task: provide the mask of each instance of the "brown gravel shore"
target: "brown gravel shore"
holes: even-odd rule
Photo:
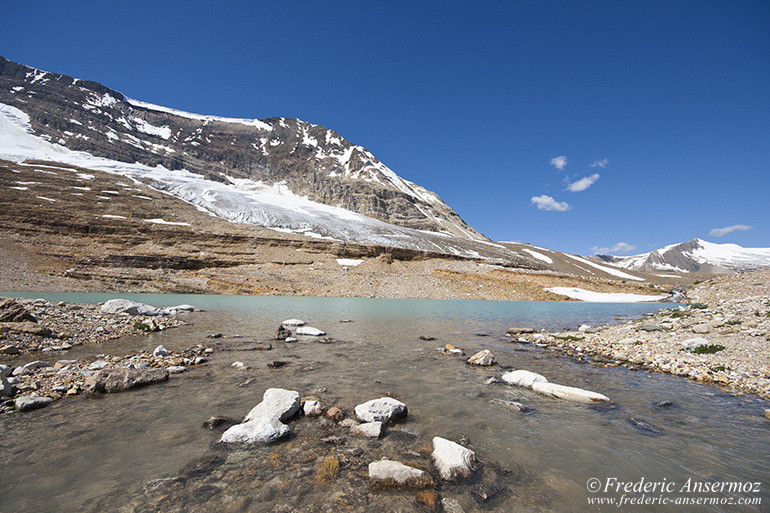
[[[726,387],[736,394],[751,393],[770,400],[770,274],[769,270],[718,277],[698,284],[687,292],[687,306],[663,310],[654,315],[620,325],[597,327],[582,326],[576,331],[531,334],[523,336],[526,340],[562,351],[581,359],[588,357],[606,365],[624,365],[682,376],[694,380]]]

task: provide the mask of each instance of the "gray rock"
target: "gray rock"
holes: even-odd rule
[[[506,332],[507,334],[512,335],[527,334],[531,334],[535,332],[536,331],[532,328],[528,327],[521,327],[517,328],[509,328]]]
[[[187,370],[186,367],[182,366],[178,366],[174,365],[176,366],[169,366],[167,369],[170,374],[177,374],[185,372]]]
[[[139,315],[152,316],[167,315],[167,312],[161,309],[145,304],[123,299],[113,299],[105,302],[101,307],[101,312],[111,314],[126,313],[130,315]]]
[[[225,431],[220,439],[220,442],[229,443],[271,443],[290,434],[290,429],[277,418],[259,417],[253,420],[232,426]]]
[[[542,375],[526,370],[515,370],[502,375],[501,377],[507,384],[520,387],[531,388],[534,383],[539,382],[547,382],[547,379]]]
[[[3,377],[9,377],[12,373],[13,368],[7,365],[1,364],[0,365],[0,376]]]
[[[292,333],[290,330],[281,325],[278,329],[275,338],[275,340],[285,340],[289,337],[291,337]]]
[[[244,422],[249,422],[261,417],[279,420],[283,422],[294,416],[300,410],[300,397],[299,392],[276,388],[272,388],[265,391],[262,402],[255,406],[245,417]]]
[[[363,422],[388,422],[408,416],[408,410],[406,404],[389,397],[382,397],[382,398],[371,400],[356,406],[354,410],[357,418]]]
[[[185,304],[164,308],[163,310],[166,314],[175,315],[184,312],[193,312],[199,310],[198,308],[192,305]]]
[[[0,348],[0,353],[2,354],[13,355],[17,355],[22,353],[22,351],[17,347],[13,345],[5,345],[1,347]]]
[[[102,369],[91,375],[85,379],[84,387],[87,392],[94,393],[113,393],[141,387],[166,381],[168,380],[169,373],[168,369],[162,368],[136,368],[132,369],[124,368],[118,368],[116,369]]]
[[[490,366],[495,363],[495,359],[491,351],[485,349],[475,354],[468,359],[466,363],[471,365],[486,366]]]
[[[701,325],[696,325],[692,327],[692,332],[698,334],[706,334],[711,332],[711,327],[707,324],[699,324]]]
[[[162,345],[158,345],[154,350],[153,352],[153,356],[158,357],[167,356],[170,354],[168,350]]]
[[[426,472],[403,464],[399,462],[390,460],[380,460],[369,464],[368,468],[369,478],[378,484],[386,486],[396,486],[425,487],[432,484],[432,480]]]
[[[433,437],[433,447],[432,460],[442,479],[449,481],[454,481],[470,476],[476,465],[476,457],[474,452],[452,441],[439,437]]]
[[[517,401],[496,398],[491,401],[493,404],[497,404],[515,412],[519,412],[524,413],[531,411],[531,408],[528,407]]]
[[[441,503],[444,513],[465,513],[465,512],[459,502],[453,498],[445,497],[441,499]]]
[[[109,362],[104,360],[97,360],[89,365],[88,368],[90,370],[99,370],[109,366]]]
[[[372,438],[379,438],[382,436],[384,423],[380,422],[369,422],[360,424],[351,427],[351,434],[361,436]]]
[[[0,372],[0,397],[12,397],[13,393],[13,386],[9,383],[6,375]]]
[[[0,298],[0,322],[31,322],[36,323],[37,319],[27,310],[23,306],[13,299],[7,298]]]
[[[645,331],[649,332],[658,331],[669,331],[671,328],[668,326],[661,324],[645,323],[643,324],[639,324],[636,328],[637,331]]]
[[[42,408],[48,405],[53,402],[53,399],[49,397],[20,397],[15,400],[14,404],[17,410],[24,412]]]

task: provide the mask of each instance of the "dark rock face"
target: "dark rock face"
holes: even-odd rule
[[[296,119],[275,117],[262,120],[238,120],[188,114],[131,101],[118,92],[97,83],[35,69],[0,58],[0,102],[13,106],[28,114],[35,133],[72,150],[130,163],[137,162],[150,166],[161,165],[172,170],[185,169],[214,181],[226,182],[230,179],[248,179],[266,184],[284,183],[294,193],[320,203],[337,206],[397,225],[423,230],[447,232],[463,238],[483,238],[432,192],[401,178],[385,166],[367,150],[346,140],[332,130]]]
[[[169,376],[168,370],[159,368],[129,369],[123,368],[121,369],[104,369],[99,371],[88,377],[85,381],[85,390],[90,393],[108,393],[119,392],[162,382],[167,381]]]
[[[291,337],[292,333],[290,330],[281,325],[278,329],[276,335],[275,340],[284,340],[289,337]]]
[[[0,322],[37,322],[37,319],[22,306],[14,300],[9,298],[0,298]]]

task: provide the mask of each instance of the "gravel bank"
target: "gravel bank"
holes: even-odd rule
[[[770,271],[757,271],[716,278],[696,285],[687,293],[689,303],[685,307],[666,309],[653,316],[619,325],[595,328],[583,326],[577,331],[523,335],[523,339],[566,352],[580,359],[586,358],[607,365],[624,365],[677,375],[698,381],[728,387],[735,393],[754,393],[765,399],[770,398]]]

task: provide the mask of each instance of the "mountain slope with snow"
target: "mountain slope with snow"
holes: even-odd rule
[[[770,266],[770,248],[744,248],[736,244],[718,244],[695,238],[688,242],[670,245],[651,252],[627,257],[617,257],[609,255],[599,255],[594,257],[601,260],[626,269],[645,272],[668,271],[687,273],[695,272],[706,273],[718,273],[753,270]]]
[[[29,125],[35,135],[70,150],[129,164],[138,163],[150,168],[161,166],[170,171],[184,170],[206,180],[223,184],[252,183],[267,187],[279,187],[284,191],[316,203],[344,209],[393,225],[480,241],[488,240],[468,225],[434,193],[397,175],[366,149],[348,141],[332,130],[296,119],[281,118],[255,119],[227,118],[194,114],[131,99],[100,84],[32,68],[0,58],[0,103],[19,109],[29,117]]]

